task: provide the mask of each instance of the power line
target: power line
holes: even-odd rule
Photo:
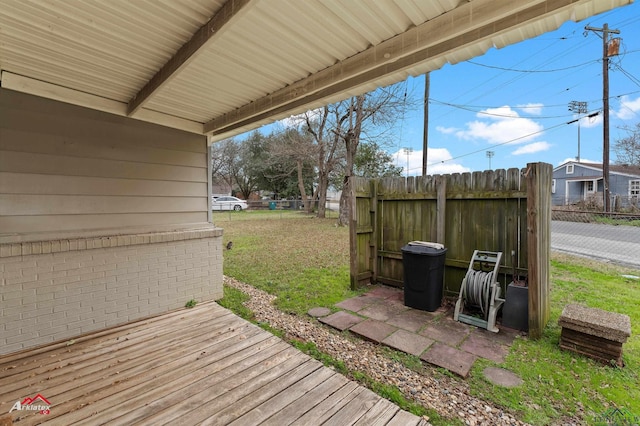
[[[479,63],[469,60],[465,62],[479,66],[487,68],[500,70],[505,71],[523,73],[551,73],[563,71],[585,66],[590,64],[600,62],[596,59],[587,62],[566,67],[548,70],[535,70],[517,69],[501,67],[484,64]]]
[[[640,79],[637,78],[628,72],[624,69],[618,64],[614,64],[614,67],[622,72],[627,78],[640,87]]]
[[[517,116],[501,114],[491,113],[482,110],[485,109],[498,109],[504,106],[488,105],[468,105],[456,104],[439,100],[430,97],[429,101],[440,105],[463,110],[477,114],[506,118],[544,119],[553,119],[570,117],[570,114],[564,114],[543,116],[535,115]],[[620,97],[632,95],[640,93],[640,89],[639,90],[610,96],[609,99],[619,99]],[[543,105],[540,107],[549,108],[566,108],[566,103]],[[587,101],[590,103],[597,103],[603,101],[600,97],[599,99],[591,99]],[[523,106],[515,106],[515,108],[522,109],[527,109],[527,105]],[[593,110],[593,111],[602,109],[601,108],[597,108]],[[636,78],[632,76],[629,78]]]

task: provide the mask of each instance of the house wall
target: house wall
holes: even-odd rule
[[[206,137],[15,92],[0,88],[0,354],[66,339],[89,332],[183,307],[188,300],[204,301],[222,298],[222,230],[207,222],[208,198]]]
[[[553,179],[555,179],[555,193],[552,194],[552,200],[554,205],[563,205],[567,202],[571,204],[581,201],[585,199],[585,182],[574,179],[581,178],[589,179],[587,178],[597,179],[595,192],[593,196],[598,200],[602,199],[604,191],[603,180],[601,179],[602,171],[599,167],[593,167],[588,164],[569,163],[575,168],[573,174],[567,174],[567,164],[561,166],[555,169],[553,173]],[[627,200],[629,193],[629,181],[636,179],[633,168],[626,169],[622,166],[615,166],[618,168],[623,167],[623,171],[615,170],[610,170],[609,185],[611,197],[621,196],[623,200]]]
[[[207,222],[207,150],[205,137],[12,91],[0,89],[0,233],[28,233],[137,226],[150,226]]]

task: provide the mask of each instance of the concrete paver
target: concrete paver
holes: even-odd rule
[[[320,318],[319,319],[320,322],[331,326],[341,331],[343,331],[365,320],[364,318],[343,311],[339,311],[326,317]]]
[[[378,297],[384,299],[393,298],[397,298],[398,295],[403,296],[403,292],[395,288],[386,286],[377,286],[367,293],[367,295]]]
[[[494,384],[505,387],[510,388],[520,386],[525,382],[522,379],[512,372],[508,370],[502,368],[494,367],[488,367],[483,370],[483,374],[487,380]]]
[[[384,339],[382,343],[400,351],[414,355],[419,356],[430,346],[435,342],[431,339],[400,329],[396,331]]]
[[[329,308],[323,307],[315,307],[317,308],[313,308],[308,311],[308,315],[309,315],[313,317],[323,317],[328,315],[331,314],[331,310]]]
[[[463,351],[442,343],[437,342],[432,345],[430,349],[423,353],[419,358],[422,360],[446,369],[465,378],[467,377],[472,366],[476,359],[476,356],[467,352]]]
[[[397,328],[383,322],[372,319],[368,319],[351,327],[350,331],[376,343],[380,343],[388,336],[397,330]]]
[[[388,319],[386,322],[390,324],[411,332],[416,332],[420,330],[436,318],[436,314],[429,312],[411,309],[400,313]]]
[[[341,331],[348,330],[361,337],[419,357],[424,361],[446,369],[463,377],[467,376],[477,357],[482,357],[499,363],[503,362],[514,339],[519,335],[519,331],[499,326],[501,332],[495,333],[453,320],[452,307],[445,305],[433,312],[429,312],[410,308],[404,305],[404,293],[402,289],[384,286],[374,286],[368,293],[340,302],[336,306],[358,314],[341,311],[318,320]],[[508,376],[508,370],[498,369],[503,371],[493,372],[497,380]],[[516,382],[520,379],[513,374],[512,382]]]
[[[503,363],[508,352],[508,348],[503,346],[494,340],[491,340],[488,336],[475,333],[471,333],[467,339],[460,345],[460,349],[481,357],[487,359],[494,361],[498,363]]]
[[[384,299],[379,298],[371,296],[363,295],[348,299],[334,305],[340,308],[349,310],[353,312],[357,312],[370,305],[383,301]]]
[[[407,311],[409,308],[399,304],[385,303],[381,303],[368,306],[358,312],[361,315],[380,321],[386,321],[402,312]]]
[[[457,346],[465,339],[470,332],[471,328],[463,324],[448,318],[442,318],[439,322],[430,325],[420,332],[421,335],[425,336],[452,346]]]
[[[507,346],[511,346],[516,338],[520,336],[520,331],[499,325],[498,324],[499,331],[498,333],[494,333],[484,329],[478,328],[472,331],[472,334],[477,334],[486,337],[503,345]]]

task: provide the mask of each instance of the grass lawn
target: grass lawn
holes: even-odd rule
[[[477,361],[468,380],[472,393],[516,413],[521,420],[540,425],[562,423],[564,418],[578,415],[589,423],[612,407],[624,408],[635,415],[640,416],[640,293],[640,280],[621,277],[625,274],[640,276],[640,272],[578,258],[553,254],[551,268],[551,318],[541,340],[517,339],[505,362],[501,366],[517,373],[526,383],[512,390],[494,386],[482,378],[481,371],[493,362],[481,360]],[[214,223],[224,229],[224,242],[233,241],[233,249],[225,252],[224,273],[237,279],[278,296],[277,305],[281,310],[302,315],[311,307],[322,306],[332,308],[333,304],[357,294],[349,289],[348,229],[335,227],[335,219],[317,219],[298,212],[280,211],[247,211],[243,212],[214,212]],[[556,322],[564,306],[572,301],[590,306],[631,316],[632,336],[624,346],[625,368],[603,366],[580,356],[560,350],[558,346],[560,330]]]

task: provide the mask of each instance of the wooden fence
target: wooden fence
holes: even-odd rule
[[[503,257],[500,278],[504,291],[514,272],[520,276],[527,276],[529,288],[529,335],[535,338],[540,336],[549,318],[549,268],[552,166],[544,163],[529,163],[526,168],[445,175],[371,180],[355,177],[351,195],[355,198],[350,235],[351,259],[351,284],[353,288],[370,283],[381,283],[398,287],[403,287],[402,247],[413,240],[443,243],[446,249],[444,297],[456,298],[474,250],[502,251]]]

